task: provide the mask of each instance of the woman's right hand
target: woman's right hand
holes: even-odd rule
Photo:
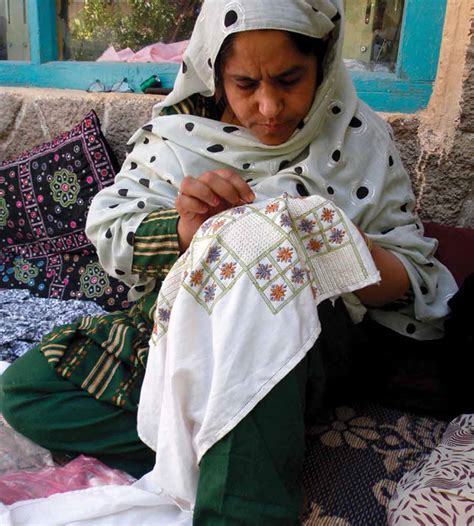
[[[196,178],[188,176],[184,178],[180,186],[178,195],[175,202],[175,207],[180,216],[177,229],[181,253],[187,249],[194,235],[199,228],[208,218],[228,209],[244,204],[248,204],[254,201],[255,196],[249,185],[236,173],[227,169],[220,169],[205,172]]]

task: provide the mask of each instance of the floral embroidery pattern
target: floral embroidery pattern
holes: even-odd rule
[[[5,199],[2,197],[0,197],[0,227],[4,227],[7,223],[7,221],[9,214]]]
[[[205,287],[204,292],[204,299],[208,304],[208,302],[212,302],[215,298],[216,292],[216,284],[213,283]]]
[[[217,221],[216,221],[213,223],[211,228],[213,233],[215,233],[225,224],[225,220],[221,219]]]
[[[309,233],[313,231],[316,223],[314,220],[303,219],[299,224],[299,228],[304,232]]]
[[[257,266],[256,277],[259,280],[270,280],[273,269],[271,264],[264,264],[262,263]]]
[[[323,246],[322,242],[314,238],[313,238],[311,239],[310,239],[307,245],[308,250],[312,251],[313,252],[320,252],[323,247]]]
[[[80,289],[87,298],[94,298],[102,296],[106,290],[110,285],[109,279],[106,273],[99,263],[95,262],[86,266],[84,271],[81,276],[80,281]]]
[[[336,244],[340,244],[344,241],[345,232],[343,229],[333,228],[331,231],[329,238],[330,242]]]
[[[291,228],[292,224],[291,218],[290,218],[288,214],[282,214],[280,218],[280,225],[286,228]]]
[[[322,212],[321,213],[321,220],[324,222],[331,222],[334,220],[335,212],[333,209],[327,208],[323,208]]]
[[[62,169],[56,172],[55,172],[49,183],[54,201],[58,203],[64,208],[69,206],[75,203],[80,190],[80,188],[76,174],[73,173],[66,169]]]
[[[289,247],[282,247],[278,249],[277,254],[277,261],[279,262],[283,262],[288,263],[286,262],[291,262],[293,257],[293,249]]]
[[[265,210],[265,214],[271,214],[277,212],[279,209],[279,203],[278,205],[277,201],[266,206]]]
[[[191,286],[195,287],[201,284],[204,276],[203,270],[201,269],[200,269],[195,271],[191,272],[190,277],[190,282]]]
[[[235,277],[236,267],[236,263],[232,262],[230,263],[225,263],[221,266],[220,271],[220,277],[227,280]]]
[[[157,311],[157,316],[158,320],[164,323],[170,322],[169,321],[171,312],[170,309],[163,308],[159,308]]]
[[[305,278],[305,271],[302,269],[298,267],[294,267],[292,270],[292,274],[291,279],[293,283],[298,284],[298,285],[303,283]]]
[[[271,292],[270,297],[272,301],[278,302],[283,301],[286,295],[287,290],[287,286],[283,284],[276,284],[271,287]]]
[[[212,246],[209,250],[208,255],[206,261],[209,265],[209,263],[213,263],[219,260],[220,259],[222,250],[221,247],[216,246]]]
[[[239,215],[244,214],[247,210],[248,209],[244,206],[240,206],[242,207],[237,207],[233,209],[232,208],[231,214],[234,215]]]
[[[14,273],[15,279],[23,283],[27,284],[33,279],[38,276],[39,270],[31,262],[27,261],[22,258],[16,258],[14,262]]]

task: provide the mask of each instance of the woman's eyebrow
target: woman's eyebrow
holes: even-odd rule
[[[289,77],[293,75],[297,74],[304,70],[304,66],[300,65],[295,65],[284,71],[275,75],[270,76],[271,79],[275,79]],[[231,72],[229,76],[235,80],[244,81],[256,81],[261,80],[249,76]]]

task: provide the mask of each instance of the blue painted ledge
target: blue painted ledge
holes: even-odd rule
[[[64,88],[86,90],[96,79],[100,79],[108,90],[117,81],[127,78],[131,86],[138,92],[140,83],[154,74],[158,75],[162,81],[162,86],[169,89],[173,86],[179,66],[178,64],[140,64],[92,62],[57,62],[41,64],[34,64],[23,62],[6,62],[0,63],[0,85],[11,86],[54,88]],[[412,113],[427,106],[432,91],[432,82],[402,80],[394,74],[363,72],[350,72],[359,96],[376,111]]]

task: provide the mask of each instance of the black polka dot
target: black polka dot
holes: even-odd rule
[[[389,165],[391,168],[394,164],[394,160],[392,156],[390,154],[389,159]]]
[[[129,145],[126,145],[126,151],[127,153],[131,153],[133,150],[135,146],[135,143],[133,143]]]
[[[428,289],[427,287],[422,285],[420,288],[421,293],[424,295],[428,294]]]
[[[188,132],[192,132],[195,126],[194,123],[190,122],[188,123],[186,123],[185,127]]]
[[[186,73],[188,69],[187,65],[183,60],[182,67],[182,73],[185,74],[186,74]]]
[[[253,181],[253,180],[254,179],[250,178],[245,181],[248,183],[249,183]]]
[[[333,195],[334,195],[335,192],[333,188],[334,187],[328,186],[327,189],[328,194]]]
[[[249,163],[245,163],[244,165],[243,163],[243,168],[244,170],[248,170],[251,166],[251,164]]]
[[[381,232],[382,235],[385,235],[394,230],[394,227],[387,229]]]
[[[401,211],[405,213],[407,212],[407,208],[408,204],[409,203],[402,205],[400,208]]]
[[[369,195],[369,191],[367,187],[361,186],[363,187],[359,187],[356,193],[357,197],[362,200],[363,199],[364,199]]]
[[[313,7],[312,6],[313,11],[317,12],[318,14],[319,10],[317,8]]]
[[[416,223],[415,225],[417,230],[420,230],[421,229],[420,225]]]
[[[334,23],[338,22],[341,18],[341,14],[339,12],[330,20]]]
[[[145,286],[141,285],[140,286],[136,286],[135,289],[138,292],[145,292],[146,289]]]
[[[226,13],[226,14],[224,22],[225,27],[229,27],[237,22],[238,18],[236,11],[232,10],[231,10]]]
[[[306,187],[303,183],[299,183],[296,185],[296,189],[299,195],[305,197],[310,195]]]
[[[152,156],[150,159],[150,163],[152,163],[156,161],[156,156]]]
[[[132,162],[130,166],[130,170],[135,170],[137,168],[137,164],[134,162]]]
[[[150,186],[150,181],[149,179],[141,178],[139,181],[139,183],[143,186],[147,187],[148,189]]]
[[[224,151],[224,146],[220,144],[216,144],[207,148],[207,150],[211,153],[220,153],[220,152]]]
[[[227,126],[223,128],[223,131],[226,133],[230,133],[228,134],[235,132],[239,130],[239,128],[234,126]]]
[[[212,61],[210,57],[207,62],[208,65],[211,70],[213,67]]]
[[[110,229],[110,228],[106,231],[105,236],[107,239],[111,239],[112,237],[112,233]]]
[[[172,181],[169,179],[167,179],[166,182],[171,185],[172,185]]]
[[[124,271],[117,269],[115,269],[115,273],[120,276],[122,276],[126,274]]]
[[[163,136],[162,139],[162,141],[168,141],[168,138]]]
[[[135,245],[134,244],[135,236],[133,232],[129,232],[127,235],[127,243],[131,246]]]
[[[356,117],[353,117],[350,122],[349,125],[350,127],[355,128],[360,128],[362,125],[362,121]]]
[[[416,327],[413,323],[409,323],[406,328],[406,331],[408,334],[412,334],[416,332]]]
[[[126,197],[128,194],[128,189],[120,189],[118,192],[119,195],[123,197]]]
[[[279,170],[282,170],[287,167],[290,163],[288,160],[285,160],[281,162],[279,166]]]
[[[295,169],[295,173],[298,175],[301,175],[303,172],[303,168],[299,166],[298,165]]]
[[[112,209],[113,209],[119,206],[119,204],[113,204],[115,205],[110,205],[109,208]]]
[[[434,266],[434,263],[430,262],[425,265],[431,268],[435,267]]]
[[[300,130],[304,128],[305,124],[304,120],[301,120],[298,125],[297,128]]]
[[[153,125],[151,124],[147,125],[146,125],[141,128],[145,131],[152,132],[153,130]]]
[[[332,113],[335,115],[336,115],[340,114],[342,110],[341,109],[339,106],[333,106],[331,109]]]
[[[143,142],[143,144],[148,144],[149,143],[149,139],[147,138],[145,138]]]
[[[144,201],[140,201],[137,203],[137,207],[141,209],[145,208],[145,203]]]
[[[339,162],[341,158],[341,151],[339,150],[335,150],[332,155],[332,158],[334,162]]]

